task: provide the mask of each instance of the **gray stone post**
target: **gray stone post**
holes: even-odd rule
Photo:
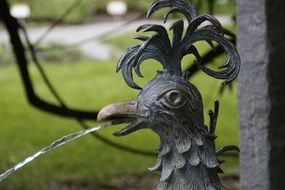
[[[240,125],[241,168],[241,190],[280,190],[285,189],[285,9],[285,0],[238,0],[238,48],[240,52],[242,61],[242,67],[238,82],[239,115]]]

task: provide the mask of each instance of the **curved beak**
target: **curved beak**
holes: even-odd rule
[[[117,103],[105,106],[105,107],[101,109],[98,115],[97,120],[99,122],[109,119],[118,119],[122,121],[124,121],[124,123],[131,123],[126,127],[124,128],[120,131],[114,133],[115,136],[123,136],[131,133],[143,128],[146,128],[147,121],[146,118],[146,112],[138,105],[137,101],[129,101],[127,102]]]

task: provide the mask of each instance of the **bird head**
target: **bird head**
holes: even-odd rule
[[[149,128],[158,134],[162,139],[174,139],[178,136],[183,138],[183,136],[192,136],[204,130],[203,108],[201,95],[197,89],[192,83],[188,81],[188,74],[182,70],[181,61],[185,55],[191,54],[195,56],[198,67],[207,74],[218,79],[224,79],[225,84],[235,79],[239,71],[240,61],[238,53],[235,47],[225,36],[225,31],[217,19],[208,15],[197,16],[194,4],[191,0],[157,0],[151,5],[148,13],[148,17],[156,11],[162,8],[169,7],[170,11],[165,15],[165,23],[170,14],[174,12],[179,12],[183,14],[188,22],[188,27],[184,29],[184,20],[179,20],[172,24],[170,28],[173,32],[173,40],[170,39],[167,30],[164,26],[155,24],[148,24],[140,26],[136,31],[145,32],[153,32],[153,36],[141,36],[136,38],[143,43],[129,49],[121,57],[117,67],[117,72],[121,71],[126,82],[130,87],[141,90],[139,94],[135,100],[108,105],[101,110],[98,116],[99,121],[110,119],[119,118],[130,124],[120,131],[114,134],[118,136],[123,136],[143,128]],[[227,62],[218,71],[209,69],[200,63],[201,57],[195,45],[195,43],[200,41],[205,41],[212,45],[214,41],[222,45],[228,57]],[[163,70],[158,72],[157,76],[142,88],[135,83],[133,77],[133,70],[139,77],[143,77],[139,66],[147,59],[153,59],[159,62],[163,66]],[[199,26],[206,21],[211,25]]]
[[[118,136],[123,136],[143,128],[148,128],[154,131],[162,138],[170,138],[171,135],[175,136],[179,130],[185,135],[194,134],[198,131],[200,126],[203,126],[203,111],[202,100],[199,92],[195,86],[187,81],[187,78],[183,77],[177,77],[176,75],[172,75],[166,72],[158,72],[157,77],[146,84],[137,97],[133,100],[121,103],[117,103],[106,106],[100,112],[97,119],[100,121],[107,119],[118,118],[123,119],[130,124],[125,128],[114,134]]]

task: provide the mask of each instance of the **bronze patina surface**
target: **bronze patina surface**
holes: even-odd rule
[[[157,163],[149,170],[161,172],[160,184],[158,186],[158,190],[223,190],[224,188],[220,181],[218,173],[222,172],[220,165],[224,162],[219,158],[219,154],[224,151],[239,148],[232,146],[216,151],[215,144],[215,130],[218,113],[218,102],[216,102],[214,111],[210,111],[210,125],[207,127],[204,122],[202,98],[199,91],[192,83],[188,81],[187,72],[182,71],[181,61],[185,55],[191,54],[196,57],[198,67],[208,75],[215,78],[224,80],[224,85],[237,77],[240,67],[240,60],[238,52],[233,44],[228,40],[227,35],[232,35],[222,27],[218,20],[211,16],[207,15],[197,16],[195,6],[193,2],[189,0],[158,0],[151,4],[147,17],[151,16],[153,13],[162,8],[171,8],[165,15],[165,23],[170,14],[177,12],[181,13],[186,17],[187,27],[184,27],[184,20],[178,20],[169,28],[173,33],[173,39],[170,39],[166,28],[162,25],[148,24],[140,26],[137,31],[144,32],[153,32],[153,36],[141,36],[136,39],[143,41],[142,44],[130,48],[121,58],[116,71],[121,71],[126,82],[130,87],[141,90],[138,97],[131,101],[109,105],[102,109],[98,116],[98,120],[113,119],[119,118],[130,124],[120,131],[114,134],[120,136],[126,135],[143,128],[149,128],[160,137],[161,143],[158,149],[158,156]],[[214,46],[213,41],[222,45],[227,55],[227,62],[217,70],[212,70],[202,65],[199,61],[201,57],[195,43],[202,41],[206,41],[209,45]],[[156,77],[150,81],[142,88],[135,83],[133,79],[133,70],[139,77],[143,77],[140,68],[141,63],[148,59],[153,59],[162,64],[163,70],[158,72]],[[208,25],[202,25],[207,21]]]

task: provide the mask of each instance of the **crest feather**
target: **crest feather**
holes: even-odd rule
[[[183,20],[176,21],[170,28],[173,32],[173,38],[171,42],[167,30],[164,26],[155,24],[147,24],[140,26],[137,30],[137,32],[153,32],[153,36],[142,36],[135,38],[143,42],[141,44],[127,50],[127,51],[120,59],[117,68],[117,73],[120,69],[126,82],[131,88],[142,89],[133,81],[133,69],[139,77],[144,77],[140,70],[141,63],[148,59],[152,59],[156,60],[162,64],[164,71],[173,75],[182,76],[184,75],[181,65],[181,60],[188,54],[193,54],[196,58],[198,67],[208,75],[215,78],[224,80],[224,83],[228,83],[236,78],[240,68],[240,58],[237,50],[233,44],[224,36],[226,35],[233,37],[233,34],[223,28],[219,21],[215,18],[209,15],[205,15],[197,16],[195,6],[192,0],[158,0],[151,4],[148,12],[147,17],[151,16],[156,11],[163,8],[171,8],[165,15],[164,17],[165,23],[171,13],[180,12],[187,18],[188,25],[184,36],[184,24]],[[201,64],[201,56],[195,46],[195,42],[206,41],[212,48],[216,48],[212,42],[216,42],[223,47],[227,56],[227,61],[217,70],[212,70]],[[210,25],[199,27],[206,21],[210,23]]]

